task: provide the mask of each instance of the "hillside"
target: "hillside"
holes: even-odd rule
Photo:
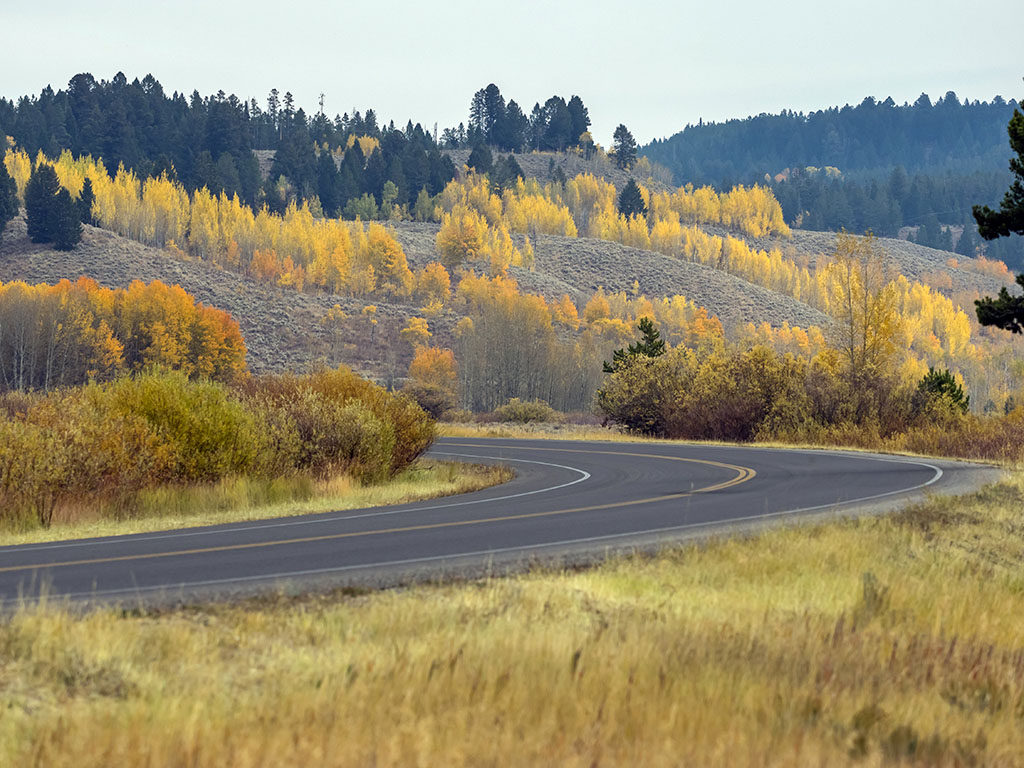
[[[535,250],[534,270],[512,267],[511,272],[524,291],[553,299],[567,293],[577,305],[582,305],[600,286],[609,291],[632,291],[636,281],[641,292],[651,297],[682,295],[719,317],[727,329],[746,322],[780,324],[784,321],[803,326],[828,324],[828,318],[819,311],[791,298],[706,266],[674,259],[652,251],[642,250],[607,241],[540,234],[533,242]],[[394,227],[412,265],[421,266],[437,258],[434,242],[439,228],[437,224],[397,223]],[[520,235],[515,239],[519,245],[523,241]]]
[[[230,312],[239,322],[248,346],[250,367],[256,372],[307,369],[312,363],[345,364],[383,381],[394,381],[404,376],[412,351],[397,335],[411,317],[423,314],[419,306],[281,288],[198,261],[182,261],[163,252],[96,227],[86,227],[82,243],[72,252],[59,252],[28,241],[23,216],[10,223],[0,242],[0,281],[52,282],[85,275],[108,287],[124,287],[134,280],[177,283],[200,301]],[[598,288],[631,293],[636,282],[641,292],[653,298],[681,294],[720,318],[728,331],[748,322],[828,327],[829,320],[823,313],[797,300],[701,264],[692,263],[602,240],[541,235],[535,239],[535,269],[511,268],[511,272],[524,291],[555,299],[566,293],[580,307]],[[910,278],[933,283],[944,274],[950,281],[943,292],[951,294],[995,293],[1003,283],[997,278],[947,264],[954,255],[891,238],[877,241],[898,270]],[[743,238],[758,248],[780,247],[787,256],[813,265],[815,259],[834,250],[835,234],[794,231],[792,239]],[[435,242],[439,224],[400,222],[393,227],[414,269],[437,259]],[[450,311],[430,320],[435,343],[450,346],[458,316]],[[377,322],[372,327],[361,311],[373,303]],[[337,304],[346,316],[333,323],[327,315]],[[719,228],[705,227],[710,233],[728,234]]]
[[[0,280],[53,283],[63,279],[74,280],[84,275],[107,287],[125,287],[135,280],[178,284],[199,301],[229,312],[239,323],[248,348],[248,362],[253,372],[284,371],[304,371],[319,361],[331,365],[342,363],[384,381],[404,374],[410,354],[398,340],[398,332],[419,309],[401,304],[375,304],[377,323],[370,333],[361,313],[368,301],[320,293],[301,293],[291,289],[279,288],[197,261],[181,261],[160,251],[99,228],[85,226],[82,241],[73,251],[63,252],[32,243],[27,236],[23,215],[10,223],[0,239]],[[327,321],[327,314],[337,304],[348,317],[335,324]],[[437,332],[444,338],[452,324],[442,317]]]

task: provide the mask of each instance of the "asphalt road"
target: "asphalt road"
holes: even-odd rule
[[[78,601],[159,602],[287,589],[348,585],[372,586],[514,568],[538,559],[587,560],[624,548],[647,547],[674,540],[742,530],[799,518],[886,511],[932,492],[963,493],[995,479],[998,471],[979,465],[853,453],[678,444],[451,438],[437,441],[431,455],[476,463],[503,462],[516,469],[517,477],[507,484],[471,494],[396,506],[138,535],[0,548],[0,600],[8,607],[19,598],[46,594]]]

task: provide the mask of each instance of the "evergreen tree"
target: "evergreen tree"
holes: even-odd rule
[[[645,216],[647,212],[647,207],[641,190],[638,184],[631,178],[628,183],[624,186],[618,200],[618,209],[621,214],[627,217],[636,215]]]
[[[1009,165],[1014,179],[1005,195],[997,212],[986,206],[974,206],[973,211],[981,236],[987,240],[1008,236],[1011,232],[1020,235],[1024,235],[1024,114],[1016,108],[1007,127],[1011,148],[1016,156],[1010,159]]]
[[[993,326],[1019,334],[1024,332],[1024,295],[1018,296],[1012,296],[1004,286],[996,299],[986,297],[975,302],[977,316],[980,323],[985,326]],[[1024,289],[1024,272],[1017,275],[1016,282]]]
[[[491,170],[493,163],[492,155],[485,143],[479,143],[474,148],[470,154],[466,165],[480,175],[487,173]]]
[[[581,98],[577,95],[573,95],[568,102],[567,107],[571,122],[571,128],[570,133],[572,137],[571,141],[574,146],[579,145],[580,137],[587,132],[591,123],[588,111]]]
[[[53,239],[57,250],[67,251],[71,250],[80,242],[82,233],[82,224],[80,218],[80,211],[67,190],[61,188],[54,199],[54,224]]]
[[[957,383],[952,373],[948,370],[937,370],[933,367],[929,367],[929,371],[918,384],[916,396],[913,398],[915,407],[919,411],[928,402],[943,402],[950,408],[965,413],[969,410],[970,402],[970,397],[966,395],[961,385]]]
[[[80,220],[84,224],[88,224],[92,225],[94,222],[92,211],[95,196],[93,191],[91,179],[86,178],[83,185],[83,188],[76,203]]]
[[[1011,233],[1024,234],[1024,114],[1015,109],[1007,127],[1011,146],[1016,156],[1010,159],[1010,168],[1015,178],[1005,196],[998,211],[991,210],[988,206],[980,207],[976,206],[973,210],[981,236],[988,240],[1006,236]],[[996,299],[986,297],[975,302],[978,320],[983,325],[992,325],[1016,333],[1024,333],[1024,296],[1012,296],[1004,286]],[[1017,283],[1024,289],[1024,272],[1017,276]]]
[[[644,317],[638,321],[638,329],[641,334],[641,338],[637,343],[629,345],[626,349],[621,349],[613,351],[613,358],[611,363],[604,361],[603,366],[604,373],[613,373],[620,369],[639,357],[652,358],[658,357],[664,354],[666,350],[665,342],[660,338],[660,333],[650,318]]]
[[[25,192],[25,198],[28,234],[33,243],[53,242],[56,230],[56,218],[57,210],[55,199],[60,187],[57,175],[52,166],[46,163],[40,163],[32,170]]]
[[[544,104],[545,127],[541,142],[541,149],[562,152],[567,146],[574,145],[579,136],[572,136],[573,124],[571,115],[563,98],[554,95]]]
[[[621,169],[628,169],[632,167],[636,160],[637,154],[637,144],[634,138],[624,124],[620,124],[615,130],[613,136],[613,149],[616,165]]]
[[[4,163],[0,159],[0,233],[2,233],[9,221],[14,218],[18,210],[18,204],[16,184],[9,174]]]

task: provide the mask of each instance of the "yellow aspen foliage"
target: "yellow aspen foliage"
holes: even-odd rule
[[[435,320],[444,313],[444,305],[440,302],[436,300],[433,300],[420,308],[421,313],[426,317],[430,319]]]
[[[530,240],[529,236],[525,236],[523,246],[520,250],[520,265],[532,271],[535,265],[535,253],[534,248]]]
[[[587,303],[584,308],[583,317],[584,321],[590,326],[600,320],[605,320],[610,318],[611,309],[603,288],[599,288]]]
[[[531,194],[521,178],[516,185],[505,190],[503,197],[505,217],[510,229],[515,232],[529,235],[534,238],[539,234],[560,235],[570,237],[576,237],[578,233],[573,217],[565,205],[538,194]]]
[[[416,280],[416,292],[419,298],[428,302],[436,302],[443,306],[451,300],[451,283],[449,274],[443,265],[437,262],[430,262],[419,273]]]
[[[278,285],[295,289],[301,291],[305,283],[305,269],[300,265],[295,263],[291,256],[286,256],[281,265],[281,273],[277,281]]]
[[[563,294],[559,300],[551,305],[551,311],[554,321],[561,325],[575,330],[579,328],[580,324],[580,320],[577,309],[575,305],[567,294]]]
[[[503,224],[499,227],[490,229],[487,240],[486,252],[489,262],[491,276],[506,274],[509,265],[522,266],[523,258],[520,252],[514,245],[507,226]]]
[[[4,163],[9,174],[15,182],[19,199],[24,203],[24,191],[32,172],[32,162],[28,155],[24,151],[9,149],[5,152],[4,159]]]
[[[377,279],[375,271],[372,265],[364,265],[357,268],[353,271],[350,283],[350,289],[352,294],[356,296],[368,296],[372,294],[376,291]]]
[[[415,282],[399,242],[379,224],[371,224],[369,233],[361,223],[323,219],[315,203],[290,204],[283,216],[243,205],[237,196],[213,195],[203,188],[190,195],[177,183],[163,176],[142,181],[132,172],[121,167],[111,179],[100,161],[63,153],[56,163],[58,178],[76,195],[87,177],[92,183],[95,197],[94,214],[100,225],[125,236],[158,247],[174,247],[174,253],[182,253],[267,280],[297,287],[308,285],[359,295],[379,290],[393,296],[408,297]],[[4,163],[20,174],[22,166],[31,168],[25,153],[7,152]]]
[[[436,246],[443,265],[450,269],[457,267],[466,261],[474,261],[481,256],[487,244],[488,227],[486,221],[479,213],[463,204],[458,204],[452,211],[443,215],[440,229],[436,238]]]
[[[401,330],[399,334],[400,338],[415,348],[426,343],[432,335],[430,331],[428,322],[425,318],[419,317],[412,317],[409,321],[406,327]]]
[[[409,267],[405,253],[398,242],[386,228],[375,222],[369,225],[365,251],[358,254],[360,262],[372,266],[378,278],[378,289],[387,296],[405,298],[411,296],[415,283],[415,278]]]
[[[503,275],[499,275],[492,278],[467,272],[463,276],[456,291],[456,300],[460,307],[472,312],[490,304],[510,301],[519,296],[518,285],[514,279]]]
[[[374,137],[367,135],[357,137],[351,133],[348,138],[346,148],[351,148],[357,142],[358,142],[364,158],[368,159],[373,152],[380,147],[379,140]]]
[[[408,370],[408,377],[423,384],[435,386],[448,390],[454,391],[457,385],[457,366],[454,354],[451,349],[420,346],[416,350]]]

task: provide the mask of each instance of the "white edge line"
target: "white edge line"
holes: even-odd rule
[[[332,513],[307,513],[320,516],[310,519],[289,519],[273,523],[276,518],[270,518],[265,524],[239,525],[233,526],[229,523],[214,524],[191,531],[173,531],[148,534],[132,534],[75,541],[33,545],[10,545],[10,551],[28,552],[89,546],[99,546],[157,540],[216,535],[248,531],[318,524],[448,508],[514,499],[562,489],[588,480],[592,475],[580,468],[540,461],[447,452],[431,451],[431,455],[494,460],[500,463],[512,462],[547,466],[579,473],[580,477],[572,481],[549,487],[508,495],[440,504],[358,514],[327,516]],[[217,530],[209,530],[210,526],[232,526]]]
[[[617,539],[626,544],[628,539],[662,533],[677,532],[702,528],[727,527],[749,522],[766,520],[825,509],[835,509],[900,494],[909,494],[927,487],[938,481],[944,474],[942,469],[933,465],[915,461],[904,462],[899,459],[876,459],[898,463],[910,463],[929,468],[935,471],[935,475],[926,482],[912,487],[845,501],[717,521],[695,523],[630,532],[510,547],[367,564],[343,566],[245,577],[187,582],[171,585],[77,593],[64,593],[58,597],[72,599],[165,591],[166,592],[236,583],[270,581],[359,570],[368,570],[441,561],[453,561],[466,558],[489,556],[514,552],[524,552]]]

